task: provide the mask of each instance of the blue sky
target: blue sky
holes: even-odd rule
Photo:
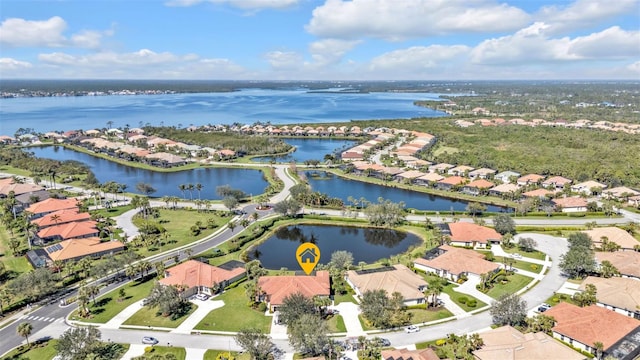
[[[492,79],[640,79],[640,0],[519,0],[507,1],[485,0],[135,0],[58,0],[54,1],[0,0],[0,78],[143,79],[320,80],[461,80]]]

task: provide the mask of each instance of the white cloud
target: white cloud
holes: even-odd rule
[[[322,67],[335,64],[341,61],[345,54],[356,46],[361,41],[351,41],[335,39],[325,39],[323,40],[317,41],[310,44],[309,49],[315,66]]]
[[[28,69],[32,67],[32,64],[28,62],[21,61],[10,58],[0,58],[0,72],[8,71],[21,70]]]
[[[543,7],[536,16],[536,18],[550,25],[549,33],[558,33],[566,31],[571,31],[576,29],[593,27],[593,25],[616,16],[634,12],[638,13],[639,0],[617,0],[613,1],[607,0],[577,0],[566,7],[560,7],[555,5]]]
[[[391,40],[397,40],[460,32],[471,32],[486,33],[516,29],[525,25],[530,17],[521,9],[491,0],[450,0],[444,1],[422,0],[327,0],[325,4],[314,9],[312,18],[306,28],[312,34],[322,37],[350,39],[349,38],[373,37]]]
[[[166,5],[171,6],[183,6],[181,7],[193,6],[205,2],[217,4],[227,4],[234,7],[247,10],[251,9],[255,10],[271,8],[272,9],[281,9],[290,7],[297,4],[300,0],[171,0],[166,2]]]
[[[613,59],[622,59],[635,56],[640,56],[640,31],[626,31],[615,26],[596,33],[572,39],[568,37],[556,38],[550,38],[548,34],[549,25],[538,22],[511,35],[483,41],[471,51],[471,61],[476,64],[521,64],[542,63],[552,61],[567,61]]]
[[[421,46],[416,46],[405,49],[396,50],[381,55],[373,59],[370,63],[369,67],[371,71],[386,70],[400,70],[404,72],[418,72],[430,68],[434,68],[454,58],[459,57],[468,53],[470,48],[463,45],[446,46],[442,45],[432,45],[427,47]]]
[[[11,18],[4,20],[0,26],[0,43],[16,47],[40,46],[49,47],[59,47],[63,46],[66,40],[62,33],[66,29],[67,25],[63,19],[57,16],[55,16],[43,21],[32,21],[19,18]]]
[[[640,61],[637,61],[633,63],[628,65],[626,68],[630,71],[637,74],[638,75],[640,75]]]
[[[265,54],[264,56],[274,70],[290,70],[297,69],[303,66],[303,57],[298,53],[290,51],[272,51]]]

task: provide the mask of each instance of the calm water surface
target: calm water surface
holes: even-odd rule
[[[312,176],[314,171],[305,171],[306,176],[311,186],[312,190],[327,194],[331,197],[339,198],[343,200],[345,204],[350,205],[347,200],[350,196],[355,199],[359,199],[363,197],[368,201],[376,203],[379,197],[396,202],[404,201],[406,208],[412,208],[420,210],[445,211],[465,211],[468,202],[397,188],[346,179],[323,171],[315,171],[315,173],[320,174],[320,178]],[[506,211],[503,207],[487,205],[487,211],[495,212]]]
[[[358,141],[348,140],[340,140],[325,138],[292,138],[288,139],[284,139],[285,142],[295,147],[295,152],[286,155],[273,157],[273,156],[252,157],[252,161],[266,163],[273,161],[281,163],[287,163],[293,161],[300,163],[310,160],[318,160],[323,162],[324,156],[328,154],[338,155],[343,151],[348,149],[358,144]]]
[[[136,193],[136,184],[142,182],[150,184],[158,191],[151,195],[154,197],[173,196],[183,197],[183,193],[177,188],[181,184],[202,184],[204,187],[200,195],[202,199],[216,200],[221,198],[216,194],[216,186],[229,185],[235,189],[242,189],[245,193],[254,195],[263,193],[268,184],[263,178],[261,171],[250,169],[224,168],[201,168],[176,172],[159,172],[135,168],[123,165],[83,153],[57,146],[46,146],[44,147],[34,147],[26,150],[34,152],[36,156],[58,160],[74,160],[79,161],[89,166],[101,183],[112,181],[128,185],[126,191]],[[193,190],[193,199],[198,198],[198,192]],[[187,199],[191,196],[188,191],[184,195]]]
[[[280,228],[275,234],[253,249],[249,256],[253,259],[259,259],[264,267],[271,269],[278,269],[285,267],[291,270],[300,270],[296,257],[297,246],[305,242],[314,242],[320,249],[321,257],[319,263],[326,264],[330,261],[332,253],[338,250],[343,250],[353,253],[354,265],[361,261],[368,262],[373,262],[383,258],[388,258],[393,255],[405,252],[413,245],[421,244],[421,239],[413,234],[389,229],[363,228],[339,226],[311,225],[298,225]]]
[[[389,119],[445,116],[445,113],[413,105],[416,100],[439,100],[439,94],[427,93],[369,93],[365,94],[345,93],[314,93],[301,89],[247,89],[239,91],[222,93],[194,93],[157,95],[53,97],[0,99],[0,134],[13,135],[18,128],[33,128],[40,132],[60,130],[102,128],[107,127],[107,122],[112,121],[114,127],[123,127],[127,124],[133,127],[149,124],[155,126],[164,125],[187,126],[191,125],[220,124],[267,122],[274,124],[315,123],[376,119]]]

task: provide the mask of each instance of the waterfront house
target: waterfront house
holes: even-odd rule
[[[489,178],[496,173],[496,170],[491,169],[487,168],[481,168],[469,172],[468,175],[471,179],[487,179]]]
[[[462,177],[458,176],[450,176],[452,177],[445,178],[441,180],[436,183],[436,188],[440,189],[441,190],[452,190],[459,186],[463,185],[466,181],[466,179]]]
[[[425,175],[423,172],[415,170],[408,170],[410,171],[405,171],[394,176],[394,180],[401,182],[402,181],[406,181],[410,183],[412,183],[415,179]]]
[[[518,190],[519,192],[519,188],[517,185],[509,183],[505,183],[498,185],[489,189],[489,195],[503,197],[508,197],[513,198]]]
[[[472,195],[476,196],[481,194],[485,194],[489,188],[493,187],[494,185],[493,183],[487,180],[483,179],[478,179],[467,184],[462,187],[462,192]]]
[[[436,173],[431,173],[431,172],[419,177],[414,180],[414,183],[418,185],[431,186],[439,181],[444,179],[444,177]]]
[[[476,247],[484,248],[487,244],[494,243],[499,243],[501,240],[501,235],[491,228],[472,223],[462,222],[457,222],[453,223],[448,223],[447,226],[450,233],[451,245],[455,246]]]
[[[353,270],[347,271],[345,278],[346,282],[350,285],[357,295],[361,297],[366,291],[384,290],[389,296],[395,292],[400,293],[403,297],[405,305],[411,305],[420,304],[425,302],[425,296],[423,292],[427,286],[427,282],[420,276],[416,274],[404,265],[396,264],[396,265],[369,270],[357,271]]]
[[[214,266],[195,260],[189,260],[165,270],[164,278],[158,281],[160,284],[168,286],[176,286],[185,290],[180,294],[184,297],[189,297],[196,294],[203,293],[208,295],[212,295],[230,284],[243,278],[246,273],[244,267],[240,266],[229,266],[228,268],[223,265],[220,267]]]
[[[311,298],[316,296],[329,297],[330,293],[330,277],[328,271],[317,271],[314,276],[263,276],[258,279],[258,288],[262,291],[261,300],[265,301],[271,311],[276,311],[279,306],[282,305],[285,298],[296,293],[299,293],[306,297]]]

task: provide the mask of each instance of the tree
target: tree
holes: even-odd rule
[[[318,317],[311,314],[304,314],[288,325],[289,341],[291,345],[296,351],[309,356],[316,356],[320,355],[325,347],[329,343],[329,339],[327,335],[328,329],[326,322]]]
[[[572,299],[581,307],[588,306],[597,303],[597,289],[595,285],[591,284],[587,284],[584,291],[577,292],[573,295]]]
[[[589,236],[584,233],[573,233],[568,236],[569,250],[561,256],[560,267],[567,275],[573,278],[581,278],[596,271],[597,265],[592,247],[592,242]]]
[[[63,359],[76,360],[82,360],[86,359],[88,355],[94,352],[101,344],[100,339],[101,335],[99,330],[94,327],[72,327],[63,333],[55,346],[59,356]]]
[[[527,252],[531,252],[534,251],[535,247],[537,247],[537,243],[533,238],[527,237],[523,237],[519,239],[518,243],[518,247],[522,250]]]
[[[157,307],[160,313],[164,316],[171,316],[172,319],[176,319],[187,313],[191,307],[191,303],[182,298],[178,289],[173,286],[165,286],[159,283],[157,283],[151,291],[147,298],[148,302],[147,306],[152,307]]]
[[[475,218],[476,215],[480,215],[488,208],[484,205],[480,203],[474,202],[470,202],[466,207],[466,211]]]
[[[28,337],[31,335],[33,328],[32,324],[28,322],[24,322],[20,324],[19,324],[17,328],[17,334],[25,338],[27,342],[27,346],[30,346]]]
[[[600,264],[599,271],[602,277],[606,278],[610,278],[614,276],[618,276],[620,275],[620,271],[609,261],[605,260]]]
[[[406,308],[404,305],[404,300],[400,294],[395,292],[389,297],[384,289],[378,290],[370,290],[363,293],[360,307],[362,314],[373,326],[383,328],[388,328],[406,325],[410,319],[410,313],[406,312]]]
[[[136,184],[136,189],[141,193],[147,196],[149,196],[157,191],[153,186],[147,183],[141,182],[140,182]]]
[[[404,210],[405,206],[405,202],[394,203],[387,199],[380,197],[377,204],[368,203],[364,210],[364,214],[367,218],[370,224],[377,226],[393,227],[402,224],[405,220]]]
[[[223,205],[228,209],[231,211],[237,207],[239,203],[239,201],[236,197],[230,196],[225,196],[222,200]]]
[[[602,342],[598,341],[597,341],[595,342],[594,342],[593,346],[596,351],[596,359],[599,360],[601,359],[604,351],[604,346]]]
[[[527,312],[526,308],[527,306],[526,301],[522,300],[518,294],[502,294],[492,305],[490,311],[494,324],[499,325],[507,325],[516,326],[524,324]]]
[[[503,235],[508,233],[514,235],[516,234],[516,226],[514,221],[512,217],[506,213],[502,213],[497,215],[493,218],[493,223],[495,231]]]
[[[236,222],[232,221],[230,221],[227,225],[227,227],[231,230],[232,234],[237,225]]]
[[[273,207],[274,212],[279,213],[285,216],[294,216],[300,211],[302,207],[299,202],[292,198],[276,203]]]
[[[315,315],[315,305],[312,298],[307,297],[300,293],[299,291],[284,298],[283,303],[278,309],[280,313],[279,318],[286,324],[292,324],[304,315],[307,314]]]
[[[331,254],[331,259],[329,263],[329,266],[338,270],[341,272],[350,268],[353,262],[353,256],[351,252],[346,251],[342,250],[338,250]]]
[[[543,332],[549,334],[551,333],[551,330],[555,324],[555,320],[553,317],[542,314],[539,314],[532,317],[526,317],[527,331],[530,332]]]
[[[282,350],[280,349],[272,342],[270,337],[265,334],[260,330],[253,328],[241,329],[236,335],[235,338],[236,343],[246,352],[248,353],[252,360],[276,360],[281,358],[283,354]]]

